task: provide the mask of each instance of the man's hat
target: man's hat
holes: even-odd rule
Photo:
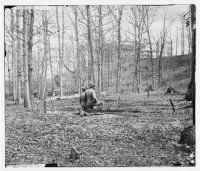
[[[95,86],[95,84],[93,83],[89,83],[89,87],[92,88],[96,87]]]
[[[85,91],[87,88],[86,87],[82,87],[82,91]]]

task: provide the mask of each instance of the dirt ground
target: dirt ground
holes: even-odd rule
[[[192,125],[192,107],[186,107],[191,105],[191,102],[182,101],[184,95],[166,95],[162,92],[153,92],[148,99],[146,94],[126,94],[121,96],[119,101],[119,95],[104,97],[104,109],[118,109],[122,112],[100,112],[95,115],[82,117],[77,114],[80,107],[78,103],[78,99],[48,101],[47,108],[47,113],[43,114],[40,102],[35,103],[33,110],[27,110],[21,106],[14,105],[6,100],[5,113],[5,132],[6,136],[5,143],[5,160],[6,165],[24,164],[34,164],[51,163],[53,160],[61,166],[91,167],[116,166],[174,166],[174,163],[181,162],[183,166],[189,166],[188,162],[188,158],[194,149],[193,145],[183,149],[177,149],[176,145],[180,138],[180,132],[187,126]],[[73,162],[69,161],[69,157],[72,146],[77,147],[82,153],[79,159]],[[170,97],[173,101],[175,106],[176,111],[174,114],[169,101]]]

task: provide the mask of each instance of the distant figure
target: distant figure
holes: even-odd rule
[[[89,112],[94,109],[94,106],[98,106],[98,107],[103,105],[103,103],[102,102],[98,102],[97,99],[95,90],[95,86],[92,82],[91,84],[90,82],[89,87],[85,92],[83,95],[82,97],[81,95],[80,101],[84,101],[81,104],[83,110]]]

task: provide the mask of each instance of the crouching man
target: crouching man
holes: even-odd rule
[[[80,103],[82,107],[82,110],[88,112],[93,112],[91,111],[95,108],[93,107],[97,107],[98,111],[99,110],[102,108],[103,104],[103,102],[98,101],[96,95],[95,89],[95,85],[92,83],[90,83],[89,86],[89,88],[85,90],[85,88],[81,90],[83,91],[83,92],[80,97]]]

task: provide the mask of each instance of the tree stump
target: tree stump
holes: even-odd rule
[[[188,86],[188,90],[185,96],[185,100],[190,101],[192,101],[193,97],[193,86],[191,81]]]
[[[179,142],[180,144],[195,145],[195,127],[193,126],[188,126],[190,127],[186,127],[181,133],[180,141]]]

